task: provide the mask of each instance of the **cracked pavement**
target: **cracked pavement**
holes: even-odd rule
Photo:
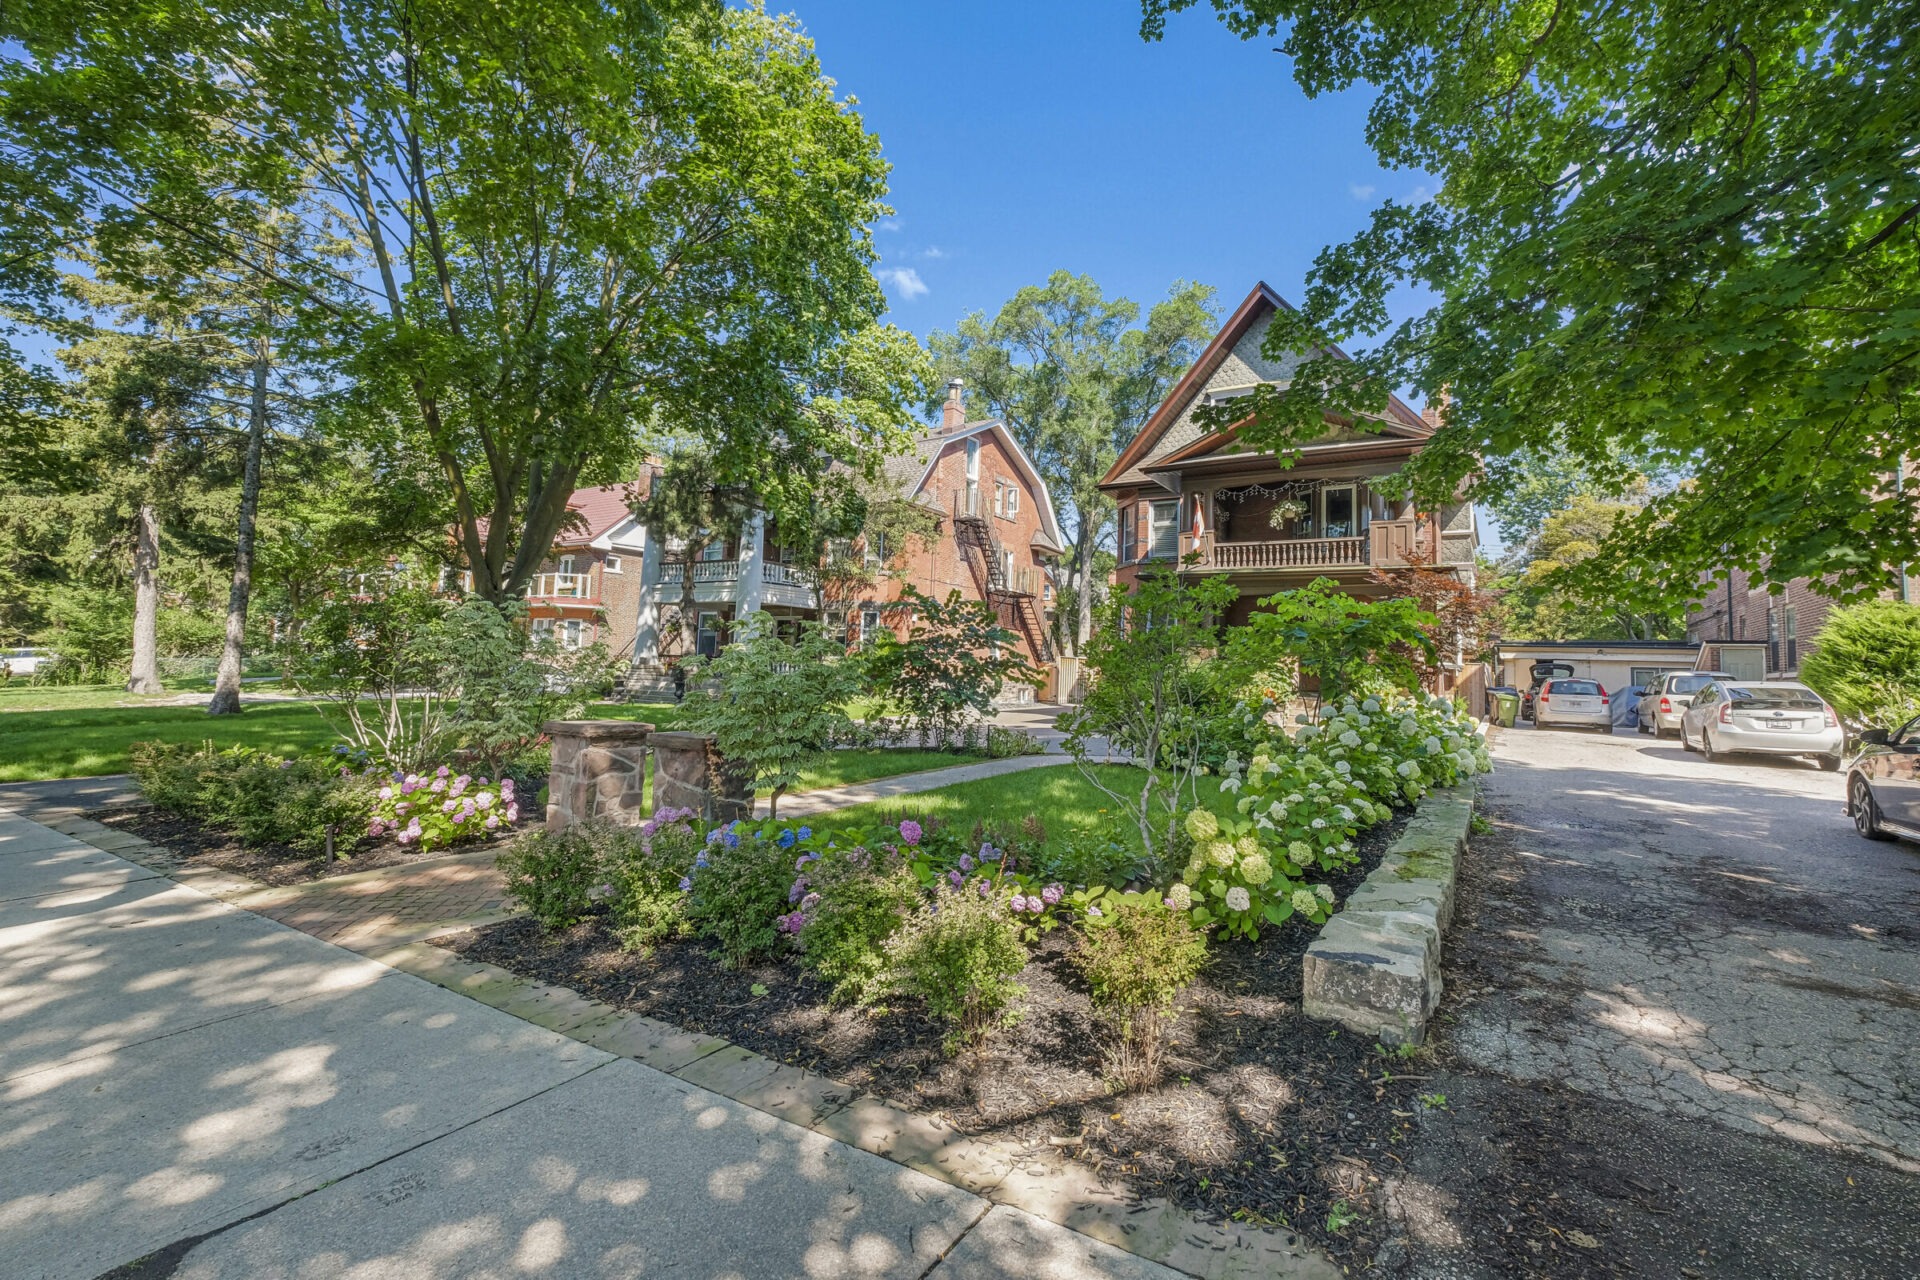
[[[1607,736],[1521,727],[1497,733],[1482,800],[1495,829],[1474,839],[1461,889],[1470,909],[1450,936],[1440,1039],[1452,1109],[1425,1130],[1391,1199],[1411,1274],[1911,1275],[1920,1273],[1920,845],[1863,841],[1842,814],[1841,778],[1800,761],[1744,757],[1710,766],[1673,743],[1625,732]]]

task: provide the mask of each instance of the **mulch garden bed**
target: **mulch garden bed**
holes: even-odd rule
[[[1394,1149],[1410,1135],[1422,1089],[1421,1067],[1387,1054],[1370,1039],[1301,1015],[1301,957],[1318,930],[1291,924],[1252,943],[1216,944],[1202,978],[1184,994],[1162,1084],[1117,1094],[1104,1081],[1100,1039],[1084,984],[1065,958],[1070,945],[1063,929],[1043,938],[1025,972],[1019,1021],[974,1051],[950,1058],[941,1051],[942,1032],[912,1000],[895,1000],[886,1009],[860,1010],[829,1006],[826,986],[787,963],[728,970],[698,941],[663,944],[650,956],[626,952],[594,921],[548,936],[525,916],[435,940],[469,960],[491,964],[698,1032],[719,1036],[774,1059],[815,1071],[947,1122],[965,1133],[1057,1148],[1101,1172],[1126,1178],[1143,1196],[1160,1196],[1209,1216],[1298,1229],[1344,1262],[1365,1263],[1387,1234],[1379,1181],[1400,1165]],[[1341,899],[1374,867],[1406,822],[1405,815],[1361,833],[1359,864],[1333,883]]]
[[[314,856],[282,844],[246,847],[233,834],[148,805],[112,808],[87,814],[91,819],[169,850],[178,865],[216,868],[272,886],[293,885],[385,867],[408,864],[457,853],[470,853],[503,847],[511,832],[493,840],[471,842],[427,852],[388,839],[362,845],[328,864],[322,856]]]

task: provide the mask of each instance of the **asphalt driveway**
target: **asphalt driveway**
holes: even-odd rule
[[[1483,794],[1492,828],[1473,839],[1448,959],[1435,1090],[1443,1095],[1396,1196],[1407,1258],[1393,1259],[1407,1274],[1650,1274],[1692,1277],[1916,1276],[1920,1267],[1920,847],[1861,841],[1841,812],[1841,778],[1798,761],[1746,760],[1710,765],[1673,744],[1621,731],[1610,736],[1522,727],[1497,733]]]

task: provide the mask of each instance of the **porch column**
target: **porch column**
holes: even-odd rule
[[[743,622],[762,607],[765,591],[763,566],[767,559],[763,544],[766,522],[764,514],[756,514],[748,521],[742,534],[738,559],[738,574],[734,594],[736,622]]]

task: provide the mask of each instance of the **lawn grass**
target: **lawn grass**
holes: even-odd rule
[[[1041,766],[839,810],[807,820],[817,830],[870,829],[910,817],[925,823],[929,818],[969,831],[976,822],[1008,826],[1032,815],[1044,823],[1050,839],[1070,831],[1094,831],[1115,836],[1138,849],[1140,836],[1132,818],[1095,787],[1070,762],[1054,766]],[[1103,781],[1120,793],[1137,795],[1143,780],[1138,770],[1121,764],[1094,767]],[[1234,794],[1220,792],[1215,778],[1201,778],[1199,786],[1200,799],[1217,814],[1237,817]],[[1164,809],[1158,820],[1164,825]]]
[[[0,713],[96,708],[137,707],[165,703],[184,693],[209,693],[213,683],[205,678],[164,680],[165,694],[139,695],[128,692],[122,684],[36,686],[23,679],[15,679],[0,685]],[[280,680],[257,680],[249,678],[244,687],[246,693],[280,692]]]
[[[311,703],[253,703],[239,716],[210,717],[203,707],[134,706],[126,707],[76,705],[48,710],[10,710],[0,714],[0,783],[121,773],[129,770],[128,747],[134,741],[155,740],[186,743],[214,742],[218,747],[244,745],[284,754],[300,754],[330,747],[338,738]]]
[[[966,765],[986,759],[983,755],[912,749],[858,749],[850,748],[829,753],[810,762],[799,770],[799,780],[788,794],[847,785],[911,773]]]

